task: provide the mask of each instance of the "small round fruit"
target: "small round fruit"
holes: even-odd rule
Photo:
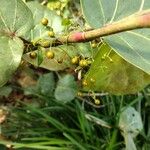
[[[54,52],[50,51],[47,51],[46,53],[46,57],[49,59],[53,59],[54,57]]]
[[[78,56],[74,56],[76,57],[73,57],[71,61],[73,65],[74,64],[75,65],[76,63],[77,65],[79,61],[79,57]]]
[[[56,34],[52,31],[48,31],[48,36],[50,37],[54,37],[55,35]]]
[[[91,43],[91,47],[94,48],[98,47],[97,46],[97,43]]]
[[[83,59],[81,61],[80,59],[79,66],[82,67],[87,67],[88,65],[88,64],[87,60]]]
[[[59,1],[58,0],[55,4],[55,9],[60,9],[61,7],[61,2]]]
[[[90,80],[93,84],[95,81],[95,79],[91,78],[90,79]]]
[[[83,86],[87,86],[88,84],[86,80],[83,80],[82,83]]]
[[[37,57],[37,53],[36,52],[32,52],[29,54],[30,58],[35,59]]]
[[[41,23],[45,26],[49,25],[48,24],[48,19],[47,18],[43,18],[41,21]]]
[[[100,105],[100,100],[99,99],[95,99],[94,102],[96,105]]]
[[[51,44],[52,43],[48,40],[43,40],[38,43],[38,44],[43,47],[45,48],[49,48]]]
[[[78,91],[77,96],[82,97],[83,95],[80,91],[79,93]]]

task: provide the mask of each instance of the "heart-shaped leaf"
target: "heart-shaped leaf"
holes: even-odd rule
[[[31,11],[28,8],[23,1],[17,0],[1,0],[0,3],[0,36],[7,35],[7,36],[11,36],[26,37],[27,34],[29,34],[31,27],[32,29],[33,23],[33,19]]]
[[[87,85],[83,88],[86,90],[101,91],[110,92],[110,93],[118,95],[123,94],[132,94],[137,92],[142,89],[147,85],[150,83],[150,76],[140,69],[139,69],[126,61],[119,56],[119,55],[115,53],[110,46],[104,43],[103,43],[97,52],[94,58],[94,61],[91,66],[89,70],[85,76],[84,79],[87,83]]]
[[[88,23],[94,28],[99,28],[106,25],[120,20],[135,13],[143,10],[150,9],[150,1],[148,0],[130,0],[126,1],[122,0],[93,0],[95,1],[87,0],[81,0],[82,7],[85,18]],[[106,37],[104,39],[117,53],[127,61],[146,72],[150,75],[150,55],[149,51],[150,43],[150,29],[139,29],[141,30],[136,30],[128,31],[123,33],[119,33],[119,34]]]
[[[19,0],[1,0],[0,3],[0,50],[0,86],[4,85],[16,69],[18,66],[21,60],[21,58],[23,51],[24,46],[22,40],[21,40],[17,37],[22,37],[22,38],[26,37],[29,33],[32,26],[32,14],[23,1]]]

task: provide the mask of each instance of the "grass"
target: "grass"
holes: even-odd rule
[[[91,106],[83,101],[82,102],[77,98],[71,102],[66,104],[58,103],[54,98],[36,94],[35,98],[29,103],[18,101],[18,106],[11,106],[10,111],[11,109],[10,115],[6,123],[2,127],[2,131],[3,135],[12,141],[1,141],[0,143],[5,145],[9,143],[14,146],[14,149],[26,149],[63,150],[107,150],[118,150],[124,147],[124,140],[122,136],[120,131],[117,126],[118,122],[119,113],[123,107],[127,107],[132,106],[141,114],[143,122],[144,130],[140,134],[135,140],[136,146],[137,144],[137,149],[148,150],[150,146],[150,119],[148,115],[149,102],[149,98],[148,91],[146,90],[140,94],[131,96],[118,96],[118,97],[110,95],[101,97],[101,100],[104,106],[103,108],[95,108]],[[101,120],[97,121],[92,121],[87,119],[86,115],[91,115]],[[110,129],[102,123],[104,122],[108,123],[111,127]],[[37,105],[36,103],[41,104]]]

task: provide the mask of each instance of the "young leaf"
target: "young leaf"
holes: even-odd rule
[[[122,0],[95,0],[91,2],[91,0],[81,0],[82,7],[83,11],[83,13],[87,22],[94,28],[99,28],[103,26],[108,25],[112,23],[120,20],[137,12],[148,9],[150,8],[150,1],[146,0],[145,1],[137,0],[130,0],[126,1]],[[150,74],[150,57],[149,52],[150,42],[150,38],[149,29],[142,29],[138,30],[135,30],[129,31],[106,37],[104,37],[104,39],[113,49],[116,53],[117,53],[127,61],[141,69],[147,73]],[[116,28],[117,32],[118,28]]]
[[[142,89],[150,83],[150,75],[146,74],[146,73],[127,62],[114,52],[107,44],[103,43],[97,52],[94,58],[94,61],[91,66],[89,70],[86,74],[84,78],[84,79],[87,83],[83,90],[104,91],[117,95],[126,94],[132,94],[137,92]],[[95,82],[91,82],[91,79],[95,80]]]
[[[60,78],[60,80],[58,82],[57,86],[55,90],[55,98],[59,101],[63,103],[69,102],[70,101],[74,99],[76,95],[77,89],[77,85],[75,81],[73,76],[71,75],[65,75],[64,77]]]

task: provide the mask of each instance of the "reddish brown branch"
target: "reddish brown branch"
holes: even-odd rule
[[[55,43],[70,43],[85,42],[90,41],[96,38],[107,36],[113,34],[115,34],[121,32],[137,29],[142,28],[150,28],[150,10],[144,10],[146,11],[142,11],[118,21],[111,24],[109,24],[101,28],[92,30],[91,31],[83,32],[79,32],[71,33],[71,34],[67,36],[63,36],[59,38],[55,41],[58,41]]]

